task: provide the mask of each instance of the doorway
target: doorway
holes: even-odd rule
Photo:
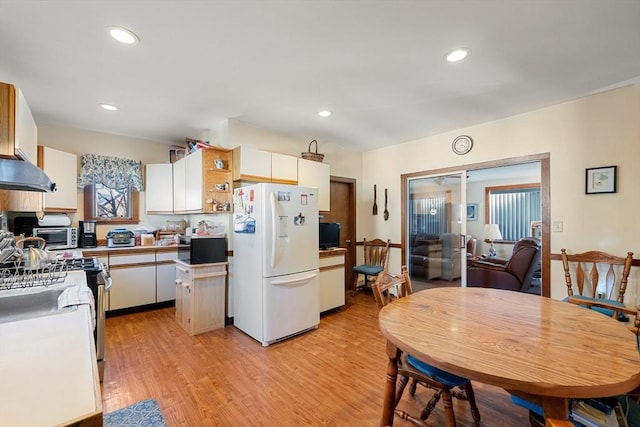
[[[550,162],[549,153],[540,154],[460,166],[453,168],[447,168],[425,171],[402,175],[402,209],[403,213],[402,224],[402,264],[409,265],[418,258],[412,260],[412,250],[415,246],[415,228],[409,215],[410,211],[411,198],[409,181],[425,178],[430,178],[433,184],[436,180],[446,180],[446,176],[458,174],[461,169],[467,174],[467,178],[480,170],[489,171],[494,170],[499,172],[500,168],[535,163],[539,174],[540,194],[540,225],[539,229],[542,246],[542,255],[540,268],[541,280],[540,295],[545,296],[550,296],[550,280],[548,272],[550,271],[550,188],[549,184],[550,176]],[[488,205],[481,200],[469,200],[466,180],[460,180],[465,182],[463,195],[461,197],[460,207],[465,209],[464,215],[461,215],[461,219],[465,226],[460,234],[471,233],[481,234],[474,229],[474,225],[483,227],[486,220],[485,212]],[[482,234],[477,239],[480,254],[483,250],[482,246],[488,244]],[[451,216],[456,213],[455,207],[452,203],[449,210]],[[450,224],[455,223],[451,217],[444,217],[444,221]],[[466,275],[461,271],[461,283],[464,287]],[[466,260],[460,259],[461,270]],[[431,216],[431,207],[427,213]],[[491,184],[487,181],[487,186]]]
[[[355,179],[334,176],[330,176],[330,212],[321,212],[321,222],[336,222],[340,223],[340,247],[346,249],[345,262],[345,293],[353,282],[353,268],[355,264],[356,250],[355,242],[356,240],[356,228],[355,224],[356,212],[356,192],[355,187],[356,183]]]

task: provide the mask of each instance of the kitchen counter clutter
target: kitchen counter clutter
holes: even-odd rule
[[[91,306],[79,304],[76,309],[60,311],[54,314],[0,324],[0,413],[1,425],[33,427],[71,424],[83,426],[102,426],[102,408],[93,332]],[[74,286],[87,286],[84,271],[69,271],[64,283],[39,289],[46,291]],[[35,287],[30,289],[2,290],[2,298],[10,298],[9,294],[33,293],[39,290]]]

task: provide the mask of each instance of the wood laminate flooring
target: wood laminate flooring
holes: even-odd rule
[[[377,319],[378,310],[371,292],[360,292],[354,298],[347,294],[346,305],[335,312],[322,316],[319,329],[265,347],[232,326],[191,337],[174,321],[175,309],[171,307],[107,318],[106,331],[106,360],[104,382],[102,386],[104,412],[110,412],[147,398],[156,399],[168,426],[378,426],[380,420],[387,361],[384,338],[379,330]],[[482,419],[482,426],[525,426],[529,425],[527,411],[511,403],[508,394],[500,389],[473,382]],[[433,392],[421,386],[414,397],[410,396],[407,388],[399,407],[417,416]],[[473,426],[467,401],[454,400],[454,408],[459,426]],[[441,401],[427,421],[434,426],[445,425]],[[394,426],[408,426],[412,424],[396,417]]]

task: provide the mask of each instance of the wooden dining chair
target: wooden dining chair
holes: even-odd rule
[[[567,291],[567,296],[564,300],[572,298],[572,302],[577,303],[579,299],[584,305],[594,301],[604,302],[615,307],[625,307],[624,300],[629,275],[633,259],[633,252],[628,252],[626,257],[620,257],[598,251],[591,251],[578,254],[567,254],[565,249],[561,249],[561,254]],[[593,304],[593,309],[607,315],[621,320],[626,319],[625,314],[617,310]],[[605,275],[602,286],[598,287],[602,271]]]
[[[429,416],[442,396],[447,426],[456,426],[452,400],[452,389],[460,387],[464,389],[465,399],[469,401],[472,416],[476,425],[480,426],[480,414],[477,406],[473,389],[470,380],[460,377],[439,369],[403,352],[398,359],[398,371],[399,381],[396,389],[395,404],[396,409],[410,378],[414,380],[428,388],[435,390],[434,394],[422,411],[419,418],[415,418],[405,411],[395,409],[395,413],[401,418],[418,425],[428,425],[424,422]],[[379,273],[372,281],[372,291],[380,309],[395,299],[407,296],[412,293],[410,278],[406,266],[402,266],[402,274],[392,274],[385,270]],[[415,386],[410,389],[412,395],[415,391]]]
[[[358,289],[359,276],[360,274],[364,275],[364,281],[362,286],[367,287],[368,285],[368,278],[376,275],[387,268],[388,252],[389,250],[390,240],[385,241],[377,238],[370,241],[363,239],[364,247],[364,263],[353,267],[354,281],[352,291],[352,296],[355,296]]]

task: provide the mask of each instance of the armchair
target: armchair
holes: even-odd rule
[[[512,256],[507,260],[496,258],[487,258],[480,260],[469,260],[467,271],[467,286],[503,289],[525,292],[530,286],[532,278],[539,264],[541,253],[541,248],[539,239],[530,237],[526,237],[518,241],[514,246]]]

